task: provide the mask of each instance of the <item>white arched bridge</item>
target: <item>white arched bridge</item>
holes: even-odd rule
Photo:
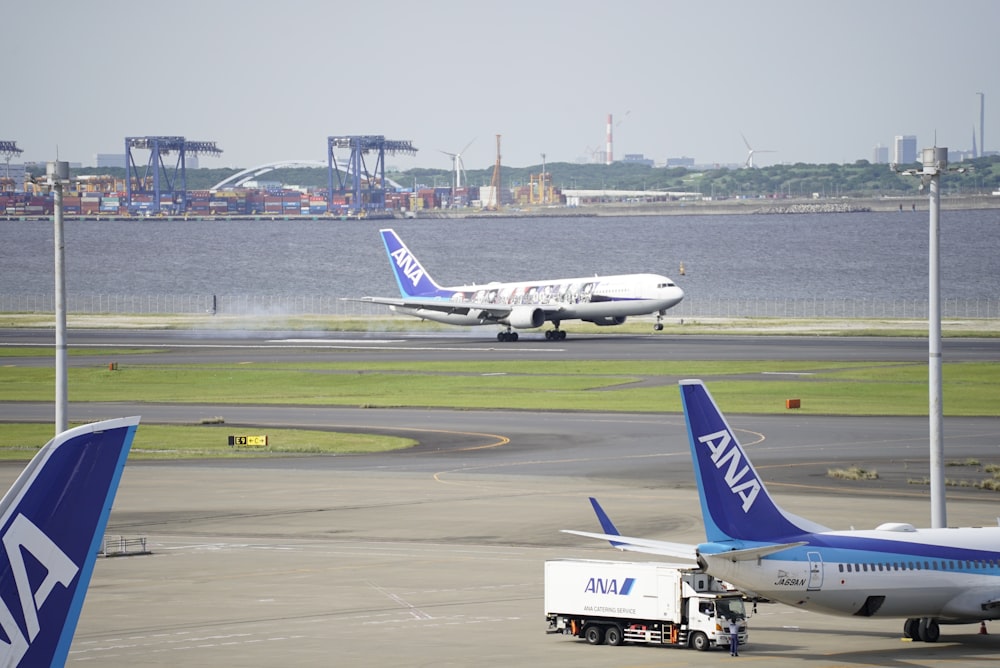
[[[263,164],[243,170],[230,176],[211,187],[210,191],[217,191],[228,187],[237,188],[247,182],[272,171],[287,168],[314,168],[319,167],[325,169],[329,167],[328,162],[313,160],[283,160]],[[390,179],[386,179],[387,184],[396,189],[401,189],[400,185]]]

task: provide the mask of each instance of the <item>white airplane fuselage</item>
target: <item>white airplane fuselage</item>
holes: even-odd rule
[[[393,306],[392,310],[404,314],[453,325],[476,325],[497,321],[474,307],[479,305],[487,309],[503,306],[511,307],[510,319],[514,322],[531,322],[518,315],[541,312],[544,321],[554,322],[577,319],[611,325],[626,317],[666,311],[680,302],[684,295],[683,290],[666,277],[654,274],[629,274],[625,275],[584,277],[551,280],[485,284],[447,287],[443,289],[454,293],[450,299],[441,299],[442,303],[453,303],[457,306],[472,307],[467,313],[450,313],[442,310]]]
[[[934,617],[943,621],[1000,618],[1000,609],[983,605],[1000,597],[1000,562],[994,559],[970,559],[961,557],[961,551],[995,552],[1000,542],[1000,526],[954,529],[936,529],[840,531],[802,536],[811,544],[764,557],[759,561],[731,561],[722,552],[716,555],[700,552],[711,574],[774,601],[827,614],[852,616],[869,607],[870,617]],[[854,548],[865,543],[870,543],[871,549]]]

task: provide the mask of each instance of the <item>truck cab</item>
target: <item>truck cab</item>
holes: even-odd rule
[[[740,645],[746,645],[748,638],[745,607],[742,598],[737,594],[732,594],[695,594],[688,599],[688,642],[691,647],[700,650],[707,650],[713,646],[728,647],[730,643],[729,621],[735,617],[739,625],[738,640]]]

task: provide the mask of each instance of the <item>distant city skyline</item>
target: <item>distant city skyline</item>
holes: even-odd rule
[[[416,156],[386,156],[387,167],[451,168],[449,153],[461,152],[467,170],[492,168],[499,133],[503,165],[518,167],[557,162],[603,162],[608,114],[612,114],[614,156],[640,155],[660,166],[673,158],[701,165],[744,165],[751,145],[755,166],[785,163],[849,163],[874,157],[873,146],[892,147],[896,136],[916,136],[917,150],[934,144],[968,152],[981,140],[987,153],[1000,147],[1000,94],[995,69],[1000,59],[1000,4],[991,0],[959,0],[948,5],[922,0],[812,2],[713,0],[697,3],[663,0],[508,2],[500,6],[440,0],[419,7],[382,0],[347,4],[297,0],[282,3],[176,0],[167,6],[114,0],[52,6],[20,2],[5,9],[4,67],[8,89],[0,119],[0,139],[16,141],[23,152],[14,162],[44,162],[57,159],[94,165],[97,154],[123,153],[125,136],[172,135],[218,143],[222,157],[201,156],[200,167],[248,167],[279,160],[324,160],[328,135],[373,134],[414,142]]]

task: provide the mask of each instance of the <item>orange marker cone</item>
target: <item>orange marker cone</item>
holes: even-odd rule
[[[985,625],[985,621],[981,621],[981,625],[979,630],[979,634],[982,635],[988,635],[988,633]]]

